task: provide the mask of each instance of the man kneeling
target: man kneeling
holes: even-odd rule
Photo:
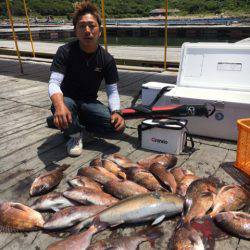
[[[88,2],[83,2],[76,5],[73,21],[74,29],[76,34],[77,40],[59,47],[51,65],[51,74],[49,84],[49,93],[52,103],[51,109],[54,117],[54,125],[70,137],[67,146],[67,151],[70,156],[79,156],[82,152],[82,129],[84,126],[87,131],[105,134],[112,133],[120,133],[124,131],[125,123],[119,112],[120,106],[120,100],[118,92],[117,85],[119,79],[116,64],[114,58],[99,45],[101,19],[96,6]],[[101,81],[105,78],[105,86],[108,98],[109,108],[97,100],[97,93],[100,87]]]

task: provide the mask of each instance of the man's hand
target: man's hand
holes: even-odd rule
[[[68,108],[67,108],[65,104],[64,104],[59,107],[57,107],[55,112],[54,115],[54,123],[57,128],[62,130],[68,128],[69,124],[72,123],[72,118],[71,113]]]
[[[125,128],[125,122],[123,118],[120,114],[116,113],[112,113],[114,114],[111,114],[111,124],[114,126],[115,130],[115,131],[119,132],[123,132],[123,131]]]

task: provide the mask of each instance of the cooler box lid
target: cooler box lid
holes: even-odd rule
[[[192,102],[191,100],[203,100],[208,102],[223,102],[229,104],[231,103],[233,106],[242,105],[250,105],[250,92],[237,91],[227,90],[227,91],[219,89],[218,90],[212,89],[207,89],[187,87],[177,87],[175,88],[169,92],[165,93],[164,96],[175,98],[186,98],[190,99],[190,105]]]
[[[177,79],[177,86],[201,88],[220,89],[238,91],[250,91],[250,79],[249,75],[250,69],[250,44],[228,43],[185,43],[182,45],[180,66]]]

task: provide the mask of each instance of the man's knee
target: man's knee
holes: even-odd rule
[[[67,108],[72,112],[76,112],[77,110],[77,106],[76,102],[72,99],[68,97],[64,97],[64,103]]]

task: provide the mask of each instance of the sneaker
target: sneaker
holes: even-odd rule
[[[80,156],[83,150],[82,147],[83,149],[82,139],[81,135],[76,137],[71,137],[67,143],[66,145],[67,149],[67,152],[69,156]]]

